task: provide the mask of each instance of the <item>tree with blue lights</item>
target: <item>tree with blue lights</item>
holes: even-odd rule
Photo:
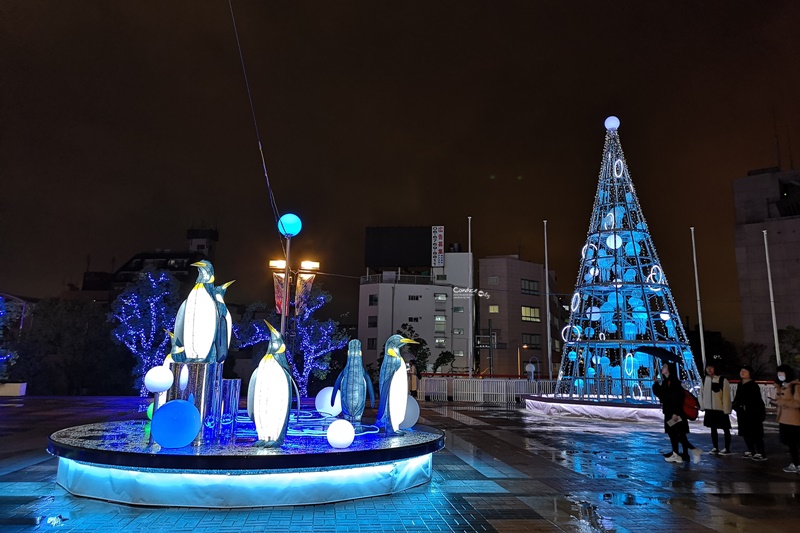
[[[172,331],[179,302],[179,285],[169,272],[161,270],[149,270],[141,273],[138,281],[124,290],[113,303],[108,319],[116,325],[112,331],[112,337],[116,342],[125,346],[136,358],[137,364],[133,371],[140,395],[144,397],[148,395],[143,380],[144,374],[152,367],[162,363],[169,352],[170,338],[167,331]]]
[[[680,361],[681,376],[691,388],[699,386],[699,374],[661,262],[658,256],[628,171],[618,134],[619,120],[610,116],[606,121],[606,134],[598,185],[586,240],[582,248],[580,265],[574,293],[570,299],[570,322],[561,332],[564,346],[557,390],[561,396],[597,396],[610,401],[645,399],[649,396],[648,389],[660,370],[660,361],[635,349],[641,346],[662,348],[672,353],[673,358]]]
[[[331,301],[332,296],[315,284],[298,317],[291,316],[287,324],[285,343],[287,347],[287,357],[301,396],[307,396],[309,382],[312,375],[318,379],[325,379],[329,370],[331,354],[338,349],[344,348],[349,340],[346,334],[334,319],[320,320],[314,317],[314,313]],[[280,319],[273,307],[260,301],[248,306],[241,320],[234,325],[234,334],[238,348],[242,348],[255,345],[269,340],[269,330],[258,315],[270,309],[266,319],[278,330]],[[295,303],[290,300],[291,310]]]

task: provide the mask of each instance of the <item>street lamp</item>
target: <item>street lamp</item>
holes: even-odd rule
[[[286,213],[278,220],[278,227],[279,231],[286,239],[286,255],[284,277],[283,298],[281,306],[281,322],[280,333],[282,338],[285,334],[286,316],[288,312],[289,283],[290,277],[289,267],[291,238],[299,234],[302,228],[302,223],[299,217],[291,213]]]
[[[528,349],[528,345],[523,343],[520,347],[519,343],[517,347],[518,363],[518,376],[521,377],[521,357],[520,348],[524,349]]]
[[[288,302],[290,293],[290,285],[292,282],[290,275],[291,270],[288,263],[284,260],[269,260],[269,266],[274,272],[274,277],[276,300],[276,306],[281,314],[281,336],[285,336],[286,318],[288,312],[289,306]],[[299,314],[311,290],[315,276],[314,271],[318,271],[320,267],[319,261],[302,261],[300,268],[297,272],[295,292],[295,314]],[[281,301],[278,301],[278,294],[282,295]]]

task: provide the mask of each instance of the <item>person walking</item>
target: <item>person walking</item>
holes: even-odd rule
[[[753,378],[753,368],[745,364],[740,370],[741,381],[738,387],[731,407],[736,412],[738,423],[738,434],[743,437],[747,450],[744,454],[744,458],[750,458],[755,461],[763,461],[767,460],[765,452],[763,423],[766,417],[766,411],[760,388]]]
[[[794,370],[789,365],[780,365],[777,369],[776,395],[777,415],[777,421],[779,425],[780,442],[788,446],[792,462],[782,471],[791,473],[800,473],[800,380],[796,379]]]
[[[700,398],[700,406],[705,412],[703,425],[711,429],[712,448],[709,453],[716,455],[729,455],[731,442],[731,425],[729,415],[731,411],[731,394],[730,383],[722,376],[718,375],[717,363],[709,362],[706,367],[706,375],[703,381]],[[719,428],[724,432],[724,448],[720,449],[718,435]]]
[[[681,463],[690,458],[694,464],[698,463],[702,454],[701,450],[692,445],[688,440],[689,426],[686,416],[683,410],[684,390],[679,378],[676,365],[672,363],[664,363],[661,372],[661,379],[653,384],[652,390],[662,404],[662,411],[664,415],[664,423],[665,433],[669,436],[672,449],[672,453],[664,459],[668,462]],[[683,454],[679,454],[679,444],[683,445]]]

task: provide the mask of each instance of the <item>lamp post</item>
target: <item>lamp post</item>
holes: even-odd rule
[[[289,308],[288,303],[290,275],[290,252],[291,238],[299,234],[302,228],[302,223],[299,217],[291,213],[287,213],[280,217],[278,224],[278,230],[286,239],[286,254],[284,278],[283,297],[281,308],[281,318],[280,333],[282,338],[285,334],[286,318]]]

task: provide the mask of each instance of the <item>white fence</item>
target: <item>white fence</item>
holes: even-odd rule
[[[422,400],[445,402],[449,400],[464,402],[489,403],[512,403],[520,400],[523,394],[539,395],[553,395],[556,391],[556,381],[540,380],[533,381],[521,379],[500,379],[427,377],[419,380],[417,397]],[[610,400],[620,398],[613,394],[613,386],[607,390],[600,390],[587,382],[583,388],[562,396],[567,397],[573,395],[587,399]],[[627,380],[620,384],[631,398],[657,403],[657,399],[652,396],[649,387],[635,386],[644,384],[631,384],[627,382],[639,380]],[[762,397],[766,406],[770,407],[770,398],[774,398],[775,386],[770,383],[760,383]],[[732,396],[736,395],[737,383],[731,383]]]
[[[418,398],[433,401],[447,401],[451,399],[455,401],[487,403],[511,403],[519,400],[522,394],[552,394],[555,389],[555,381],[532,381],[521,379],[508,379],[427,378],[420,380],[418,388]]]

